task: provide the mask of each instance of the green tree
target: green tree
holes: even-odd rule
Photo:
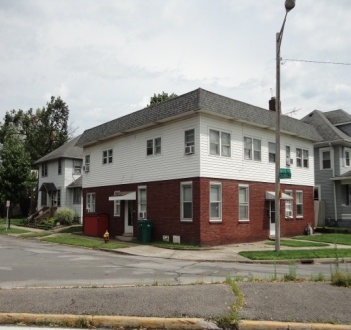
[[[177,95],[173,93],[169,95],[167,94],[169,93],[162,92],[162,94],[154,94],[150,99],[150,103],[146,106],[148,107],[153,106],[159,103],[161,103],[167,100],[177,97]]]
[[[36,177],[35,172],[32,171],[31,165],[30,154],[26,149],[18,134],[11,134],[5,138],[4,143],[0,148],[0,199],[1,205],[4,205],[8,199],[11,203],[10,212],[11,215],[11,209],[14,205],[19,204],[23,207],[22,212],[28,213],[30,197],[31,192],[34,188],[36,184]],[[23,210],[26,206],[27,210]]]
[[[0,143],[4,143],[5,139],[10,135],[19,135],[26,149],[30,153],[31,164],[35,161],[64,144],[68,139],[68,125],[69,109],[65,102],[59,97],[56,98],[52,95],[50,102],[47,103],[45,107],[36,110],[30,109],[28,111],[18,110],[14,110],[7,112],[4,118],[4,123],[0,125]]]

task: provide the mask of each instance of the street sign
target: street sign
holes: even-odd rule
[[[291,179],[291,170],[288,168],[280,168],[280,170],[279,175],[280,179]]]

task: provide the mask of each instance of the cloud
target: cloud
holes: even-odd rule
[[[258,0],[166,0],[100,0],[51,1],[45,0],[0,0],[0,36],[2,44],[0,51],[0,86],[2,94],[0,101],[0,122],[7,110],[43,107],[51,96],[61,96],[70,108],[70,120],[80,127],[77,134],[87,129],[144,107],[154,93],[166,92],[180,94],[201,87],[217,93],[259,106],[267,108],[269,98],[275,93],[275,34],[280,30],[285,14],[284,1]],[[289,13],[285,28],[281,54],[283,58],[327,61],[347,62],[351,48],[349,39],[351,7],[351,1],[304,0],[297,2],[295,9]],[[284,61],[281,70],[282,105],[285,111],[300,107],[299,115],[317,108],[327,110],[342,107],[349,112],[351,78],[349,71],[351,67]]]

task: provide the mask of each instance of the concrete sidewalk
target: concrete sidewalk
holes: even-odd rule
[[[292,260],[262,260],[254,261],[239,255],[239,252],[244,251],[270,251],[274,250],[274,246],[266,244],[267,240],[258,242],[235,244],[219,246],[209,248],[189,249],[172,249],[157,247],[146,244],[136,244],[126,248],[118,249],[114,250],[115,253],[127,254],[132,255],[148,257],[154,257],[170,259],[175,259],[191,261],[224,262],[257,263],[288,263]],[[321,247],[301,247],[301,248],[281,246],[281,250],[314,249],[320,249]],[[335,258],[327,259],[318,258],[314,260],[319,263],[326,263],[335,262]],[[331,244],[327,247],[323,247],[333,249],[337,248],[340,249],[351,248],[351,246],[343,245],[333,245]],[[342,258],[340,262],[351,262],[351,258]]]

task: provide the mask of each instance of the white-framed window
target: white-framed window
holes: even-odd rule
[[[287,145],[285,148],[286,154],[286,166],[290,166],[292,163],[291,153],[291,149],[290,146]]]
[[[119,200],[115,200],[114,203],[114,216],[120,216],[121,212],[121,201]]]
[[[346,148],[344,150],[344,166],[346,167],[350,167],[350,153],[351,153],[350,149]]]
[[[85,172],[89,172],[90,170],[90,155],[85,155],[85,163],[84,168],[85,166]]]
[[[42,177],[47,177],[48,175],[48,164],[46,163],[42,163],[42,169],[41,167],[42,171]]]
[[[73,204],[80,204],[81,202],[81,189],[80,187],[76,187],[74,188],[73,189]]]
[[[42,208],[43,206],[47,206],[47,192],[45,191],[41,191],[41,204]]]
[[[213,221],[221,221],[222,217],[222,188],[221,183],[217,183],[213,182],[211,183],[210,184],[210,220]]]
[[[86,196],[86,207],[87,213],[94,213],[95,211],[95,192],[91,192],[93,193],[87,193]]]
[[[81,174],[82,164],[82,160],[75,159],[74,161],[73,159],[73,162],[74,172],[72,172],[76,175],[80,175]]]
[[[268,154],[269,152],[268,158],[270,163],[275,163],[276,159],[276,144],[273,142],[268,142]]]
[[[213,155],[217,155],[226,157],[230,157],[231,155],[231,137],[230,133],[224,132],[223,132],[216,130],[210,129],[209,132],[210,154]]]
[[[147,140],[147,156],[156,155],[160,155],[161,153],[161,137],[156,138]]]
[[[248,137],[244,137],[244,159],[247,160],[261,161],[261,140],[254,138]]]
[[[62,173],[62,159],[58,159],[58,175],[61,175]]]
[[[321,187],[320,185],[316,185],[314,188],[314,200],[318,201],[321,200]]]
[[[146,187],[138,187],[138,218],[141,219],[146,219],[147,217],[147,191]]]
[[[182,182],[181,185],[181,220],[186,221],[191,221],[193,218],[193,205],[192,182]]]
[[[351,185],[347,184],[349,185],[345,185],[346,192],[346,196],[345,205],[351,205]]]
[[[300,148],[296,148],[296,165],[297,167],[301,167],[308,168],[309,166],[309,154],[308,150]]]
[[[58,189],[56,193],[57,199],[57,207],[61,207],[61,189]]]
[[[332,169],[333,167],[333,156],[332,149],[330,148],[321,148],[319,152],[320,162],[320,169]]]
[[[296,191],[296,217],[303,217],[303,191]]]
[[[249,221],[249,186],[247,185],[239,185],[239,221]]]
[[[193,129],[188,129],[190,130],[185,130],[185,134],[184,138],[185,144],[185,154],[193,154],[195,151],[195,130]]]
[[[292,199],[289,199],[285,200],[285,218],[290,219],[294,218],[293,217],[293,201]],[[285,194],[291,197],[292,197],[292,191],[290,190],[285,190]]]
[[[109,150],[104,150],[102,156],[102,163],[105,164],[109,164],[113,162],[113,149],[107,149]]]

